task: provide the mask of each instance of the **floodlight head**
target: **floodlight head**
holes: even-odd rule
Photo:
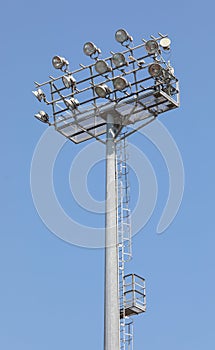
[[[32,91],[32,92],[39,101],[41,102],[42,100],[45,101],[45,94],[42,89],[39,88],[38,90],[34,91]]]
[[[113,53],[112,60],[113,64],[118,68],[123,66],[127,64],[125,57],[122,53],[115,53],[114,55]]]
[[[171,40],[170,39],[166,37],[167,38],[162,38],[160,41],[160,45],[163,49],[169,51],[167,50],[171,50],[170,49]]]
[[[133,38],[129,35],[127,31],[123,29],[120,29],[116,31],[115,36],[116,41],[122,44],[129,41],[133,41]]]
[[[149,65],[148,70],[149,74],[153,77],[155,78],[161,75],[163,70],[162,66],[158,63],[153,63]]]
[[[113,79],[113,85],[115,89],[121,91],[123,90],[129,85],[126,79],[122,77],[119,76]]]
[[[67,99],[66,98],[65,103],[68,108],[73,110],[76,109],[79,104],[79,101],[78,100],[74,98],[69,98],[71,99]]]
[[[44,123],[49,123],[49,117],[47,113],[43,111],[39,111],[38,113],[34,115],[35,117],[36,118],[40,121]]]
[[[96,64],[95,65],[95,69],[97,73],[102,74],[106,73],[111,71],[111,68],[110,68],[105,60],[97,60]]]
[[[102,98],[104,98],[111,93],[111,91],[109,87],[107,85],[103,84],[102,85],[98,85],[95,87],[95,91],[98,96]]]
[[[64,57],[58,56],[54,56],[52,59],[52,63],[55,69],[61,69],[65,66],[68,66],[69,64],[69,63]]]
[[[69,88],[75,85],[76,81],[74,77],[70,74],[71,75],[66,75],[62,77],[62,81],[63,83],[66,88]]]
[[[91,42],[88,42],[84,44],[83,49],[83,50],[85,54],[86,55],[91,57],[92,55],[101,53],[101,50],[98,48],[97,48],[95,44]]]
[[[154,54],[154,53],[158,52],[159,48],[159,47],[158,43],[154,40],[150,40],[146,42],[145,47],[146,51],[150,54]]]

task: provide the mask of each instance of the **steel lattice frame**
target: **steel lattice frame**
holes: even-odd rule
[[[110,71],[104,74],[99,74],[95,71],[95,67],[98,57],[95,59],[94,63],[86,66],[81,64],[79,69],[72,71],[66,68],[63,75],[56,77],[50,76],[49,80],[43,83],[35,83],[36,88],[44,89],[45,95],[49,95],[50,98],[45,97],[44,101],[47,105],[52,107],[52,116],[50,114],[49,125],[54,125],[55,129],[69,139],[76,143],[82,142],[94,137],[99,141],[104,142],[103,136],[106,132],[107,115],[111,113],[114,117],[114,122],[117,126],[116,138],[124,125],[132,125],[133,132],[151,122],[160,114],[172,109],[179,107],[179,89],[178,80],[174,75],[170,66],[164,59],[161,47],[154,53],[149,53],[145,50],[146,40],[142,39],[143,43],[136,46],[127,45],[123,51],[117,52],[123,54],[125,58],[125,64],[120,67],[115,67],[113,63],[113,56],[114,52],[110,51],[112,55],[104,59],[110,68]],[[120,92],[113,88],[113,82],[116,77],[124,77],[128,82],[128,86]],[[106,84],[111,89],[111,93],[104,98],[97,96],[95,92],[96,86]],[[162,74],[157,77],[153,77],[148,73],[149,66],[153,63],[159,63],[162,67]],[[62,80],[65,77],[72,76],[75,80],[75,84],[69,89],[63,85]],[[77,106],[68,106],[67,101],[72,98],[78,100]],[[157,42],[167,36],[160,33],[158,37],[151,36],[152,40]]]

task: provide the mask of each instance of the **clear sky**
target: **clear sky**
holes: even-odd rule
[[[79,247],[67,243],[57,237],[44,225],[33,204],[30,186],[30,166],[35,147],[46,127],[32,116],[42,108],[32,94],[35,80],[41,82],[46,80],[49,75],[55,73],[51,65],[51,58],[56,54],[68,57],[74,70],[81,63],[88,63],[89,59],[82,54],[82,46],[87,41],[94,41],[103,51],[105,56],[111,49],[116,50],[114,34],[118,28],[126,28],[136,42],[158,32],[168,33],[172,40],[171,61],[181,85],[181,108],[166,114],[159,118],[169,131],[177,144],[183,160],[185,173],[185,189],[182,204],[174,221],[162,235],[156,234],[156,228],[161,216],[168,194],[168,172],[161,155],[149,140],[139,135],[133,135],[130,141],[142,151],[152,164],[158,183],[158,196],[155,209],[147,225],[133,238],[133,260],[128,269],[145,277],[147,288],[147,313],[134,319],[134,349],[198,350],[215,348],[214,323],[215,319],[214,242],[214,180],[215,176],[214,155],[214,133],[215,119],[212,112],[214,97],[213,75],[214,43],[214,6],[211,0],[200,2],[183,0],[175,2],[169,0],[148,2],[141,1],[103,2],[96,0],[81,2],[65,1],[12,1],[8,0],[1,5],[1,153],[1,221],[0,256],[0,350],[32,350],[87,349],[100,350],[103,346],[103,310],[104,250]],[[94,227],[101,227],[104,223],[104,216],[82,210],[75,201],[70,191],[68,175],[72,161],[84,146],[67,142],[58,157],[54,177],[58,199],[65,211],[78,222]],[[89,172],[88,181],[90,194],[98,200],[104,199],[104,162],[100,162]],[[138,199],[137,179],[133,173],[131,177],[132,203]]]

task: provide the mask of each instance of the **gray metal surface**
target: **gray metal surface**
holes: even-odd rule
[[[44,102],[51,110],[51,114],[42,110],[43,120],[40,113],[34,116],[44,123],[54,126],[56,130],[70,140],[77,144],[94,138],[106,145],[106,212],[105,237],[106,241],[105,256],[105,315],[104,338],[104,350],[128,350],[132,350],[133,342],[133,322],[129,316],[145,312],[146,303],[145,294],[145,280],[136,274],[125,275],[125,262],[131,258],[131,231],[129,201],[129,186],[127,172],[127,158],[125,138],[153,121],[161,114],[179,107],[179,83],[169,62],[164,61],[162,53],[167,51],[170,40],[164,41],[168,37],[158,32],[158,37],[150,36],[150,40],[143,39],[140,45],[135,46],[131,43],[132,38],[126,35],[127,43],[123,44],[123,51],[115,53],[111,51],[111,55],[103,60],[109,69],[104,73],[98,74],[98,60],[100,52],[96,47],[95,55],[90,55],[94,60],[93,64],[85,65],[81,64],[77,70],[70,71],[68,61],[63,58],[56,56],[58,62],[63,59],[63,69],[58,77],[49,76],[49,80],[41,84],[35,82],[37,90],[32,92],[39,102]],[[123,63],[117,66],[113,59],[116,53],[119,57],[124,56]],[[121,148],[116,169],[116,143]],[[105,95],[96,95],[101,86],[105,86]],[[117,79],[126,83],[121,89],[115,84]],[[124,133],[124,127],[132,126],[132,131]],[[157,50],[148,50],[150,41]],[[156,73],[155,65],[160,73]],[[164,43],[162,47],[160,40]]]
[[[89,139],[98,137],[106,133],[107,114],[111,114],[114,118],[114,124],[122,126],[131,125],[135,125],[134,128],[139,126],[138,122],[140,122],[151,121],[160,114],[178,107],[180,103],[174,98],[177,96],[170,96],[161,90],[159,91],[151,90],[140,95],[138,99],[134,97],[122,101],[117,104],[108,102],[109,103],[102,104],[95,107],[77,111],[68,113],[60,116],[56,118],[55,125],[56,130],[75,143],[79,143]]]
[[[119,302],[118,279],[118,256],[117,233],[117,219],[116,210],[117,206],[116,195],[116,180],[115,176],[116,170],[116,151],[113,130],[114,129],[113,118],[110,114],[107,117],[107,128],[106,151],[106,214],[105,237],[106,246],[105,251],[105,310],[104,345],[104,350],[119,350],[120,345],[119,318]]]

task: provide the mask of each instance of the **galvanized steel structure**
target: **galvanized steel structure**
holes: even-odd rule
[[[51,107],[51,114],[43,111],[38,112],[34,117],[49,125],[53,125],[56,130],[74,143],[79,143],[93,138],[106,145],[106,191],[105,254],[105,309],[104,332],[104,350],[132,350],[133,342],[133,321],[131,316],[146,312],[145,279],[135,274],[125,274],[125,264],[132,258],[131,233],[131,214],[129,206],[130,195],[129,186],[129,168],[127,162],[127,137],[153,121],[162,113],[179,107],[179,85],[169,61],[165,61],[163,54],[170,50],[170,40],[167,35],[159,33],[157,37],[151,36],[149,40],[142,39],[142,43],[134,47],[132,38],[125,30],[121,29],[115,33],[116,40],[123,46],[123,50],[118,52],[111,52],[110,56],[104,59],[100,57],[101,51],[91,42],[84,44],[84,53],[93,59],[93,63],[88,66],[81,64],[77,70],[70,71],[68,61],[63,57],[55,56],[52,61],[55,68],[64,72],[57,77],[50,76],[46,82],[40,84],[35,82],[36,89],[33,93],[39,101]]]

